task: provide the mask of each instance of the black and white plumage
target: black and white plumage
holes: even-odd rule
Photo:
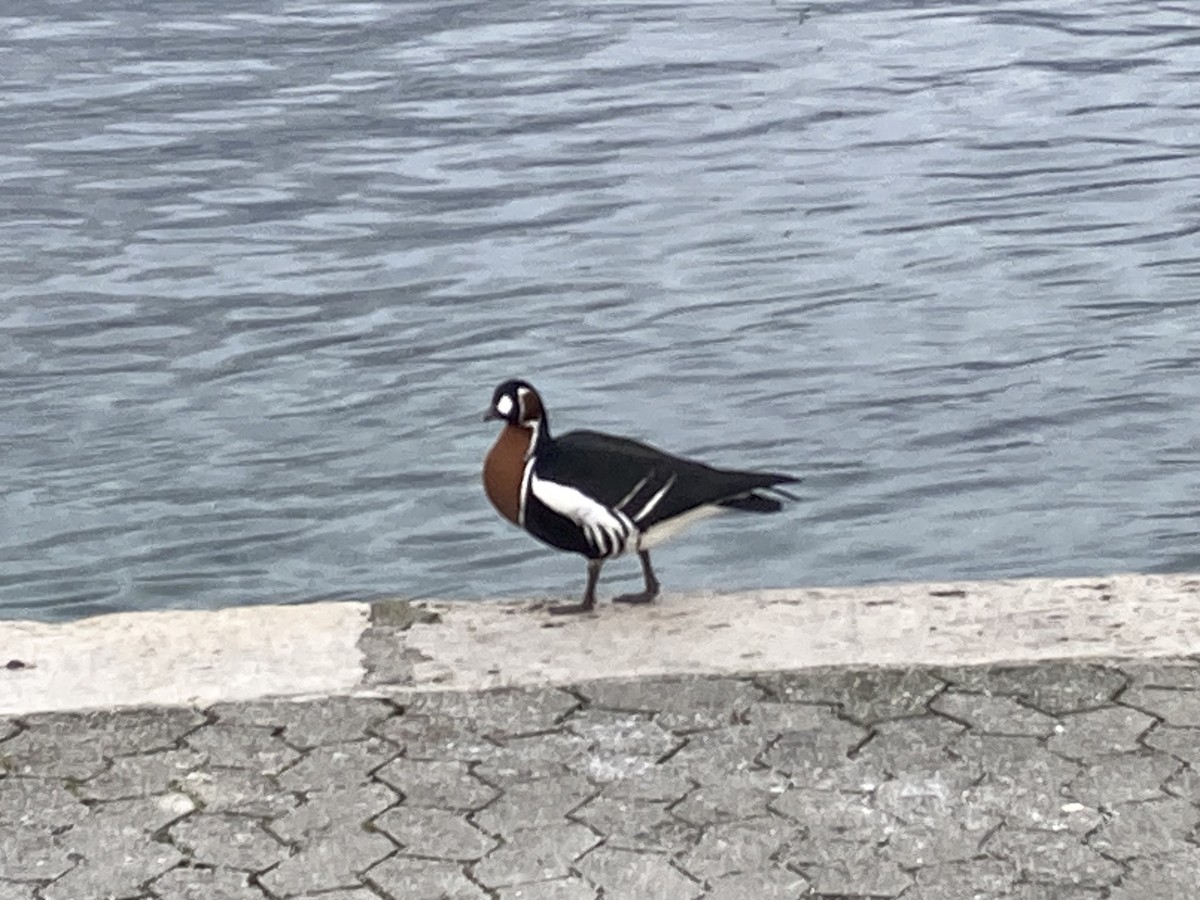
[[[506,424],[484,463],[485,492],[501,514],[542,541],[557,548],[582,554],[588,561],[588,579],[582,602],[550,608],[558,613],[592,610],[599,573],[604,561],[635,551],[640,557],[646,584],[644,592],[615,598],[615,602],[644,603],[657,597],[659,586],[650,563],[649,550],[695,522],[726,509],[774,513],[783,507],[778,496],[796,499],[777,486],[798,481],[793,476],[719,469],[661,451],[633,440],[584,430],[552,438],[545,409],[535,389],[525,381],[509,380],[497,387],[485,418],[503,420]]]

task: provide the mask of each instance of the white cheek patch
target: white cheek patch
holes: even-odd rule
[[[503,417],[507,417],[511,414],[513,407],[513,399],[508,395],[502,395],[497,402],[495,407],[497,412]]]

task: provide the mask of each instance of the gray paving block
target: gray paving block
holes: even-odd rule
[[[203,727],[187,737],[186,742],[188,747],[205,757],[208,765],[229,768],[237,768],[267,774],[275,774],[300,758],[300,753],[287,745],[269,729],[255,726],[239,726],[214,724]]]
[[[598,793],[598,789],[585,779],[577,775],[567,775],[510,785],[495,802],[475,815],[475,821],[484,829],[492,833],[506,834],[524,828],[561,825],[568,814]]]
[[[985,849],[990,855],[1011,861],[1021,873],[1023,880],[1035,882],[1046,882],[1058,885],[1104,888],[1114,883],[1124,873],[1122,867],[1080,842],[1075,835],[1049,831],[1015,829],[1003,826],[986,842]]]
[[[788,853],[798,864],[819,863],[843,858],[847,851],[847,845],[872,846],[883,844],[900,825],[899,820],[877,808],[869,795],[844,793],[793,787],[777,797],[771,806],[772,810],[801,827],[803,837],[794,842]]]
[[[489,900],[487,893],[467,877],[461,864],[439,861],[416,859],[401,855],[397,855],[378,864],[367,873],[367,879],[392,897],[416,900],[420,898],[436,898],[440,900]]]
[[[680,852],[694,845],[700,834],[700,828],[672,815],[666,802],[634,799],[612,798],[602,796],[594,799],[574,813],[573,817],[601,835],[608,846],[624,849],[663,852]]]
[[[1161,898],[1192,898],[1200,896],[1200,848],[1192,846],[1172,855],[1147,857],[1130,861],[1128,873],[1109,894],[1109,900],[1157,900]]]
[[[221,703],[208,709],[224,725],[247,725],[283,730],[283,740],[294,747],[305,749],[327,743],[342,743],[350,739],[367,737],[368,727],[395,714],[394,708],[384,701],[368,698],[330,697],[305,701],[271,700],[247,703]]]
[[[870,798],[871,805],[901,821],[915,824],[942,821],[964,805],[964,797],[976,779],[964,764],[947,760],[943,762],[934,760],[935,767],[924,770],[911,769],[879,785]]]
[[[5,878],[25,880],[48,880],[58,878],[75,866],[75,860],[65,842],[52,830],[45,826],[19,827],[9,827],[9,823],[0,818],[0,861],[4,866],[2,871]]]
[[[585,775],[591,766],[592,756],[587,740],[564,730],[533,736],[503,738],[499,743],[482,746],[475,755],[478,762],[474,770],[478,776],[488,782],[503,786],[576,773]]]
[[[205,761],[205,755],[189,749],[162,751],[116,758],[108,769],[78,786],[77,793],[82,799],[97,800],[110,800],[149,796],[179,790],[189,772],[201,767]]]
[[[105,712],[40,714],[27,717],[28,728],[4,742],[2,754],[6,767],[15,774],[87,779],[106,769],[108,760],[116,756],[171,749],[179,738],[204,720],[196,711],[177,709],[137,710]]]
[[[606,848],[599,848],[581,859],[578,866],[585,877],[604,890],[605,900],[690,900],[701,897],[704,892],[702,887],[682,874],[672,866],[665,855]]]
[[[847,847],[847,852],[820,864],[807,864],[799,867],[810,883],[814,892],[821,895],[854,897],[889,898],[900,896],[912,885],[912,878],[877,848],[859,845]]]
[[[684,745],[670,758],[671,769],[714,773],[734,773],[745,770],[755,764],[755,760],[768,750],[777,737],[766,733],[755,727],[739,725],[713,730],[695,733],[686,736]]]
[[[1090,846],[1109,857],[1120,860],[1129,860],[1137,857],[1181,853],[1193,848],[1186,840],[1200,822],[1200,810],[1190,802],[1174,798],[1117,805],[1110,810],[1107,820],[1089,840]]]
[[[1113,806],[1117,804],[1163,797],[1162,786],[1181,766],[1176,760],[1164,754],[1152,751],[1106,757],[1088,767],[1072,782],[1069,789],[1080,802],[1093,806]]]
[[[224,868],[197,868],[188,866],[171,869],[151,882],[150,886],[159,900],[265,900],[266,896],[261,890],[249,883],[247,873]]]
[[[1051,715],[1084,710],[1106,705],[1126,685],[1127,677],[1114,667],[1071,661],[1047,661],[1029,665],[964,667],[940,669],[938,674],[962,690],[1021,697],[1034,707]]]
[[[1128,661],[1121,663],[1120,668],[1128,677],[1133,688],[1150,687],[1193,689],[1200,689],[1200,661],[1193,659],[1166,659],[1168,660]]]
[[[787,778],[771,770],[748,770],[729,774],[714,774],[701,771],[695,773],[702,784],[673,809],[674,814],[685,821],[698,825],[708,825],[728,821],[759,817],[769,815],[769,805],[783,795],[789,782]]]
[[[1020,875],[1018,868],[1008,860],[984,859],[974,859],[920,867],[915,870],[915,883],[912,889],[904,894],[904,900],[977,900],[1010,899],[1010,892]]]
[[[497,745],[473,728],[472,723],[461,720],[450,714],[418,715],[410,710],[385,720],[374,727],[373,731],[391,742],[410,759],[448,759],[468,762],[487,757]]]
[[[406,715],[427,716],[450,718],[478,735],[517,735],[541,732],[556,728],[566,714],[580,705],[577,698],[562,690],[548,689],[503,689],[479,692],[444,692],[422,694],[406,708]]]
[[[288,848],[263,829],[259,821],[249,817],[224,814],[193,813],[172,825],[169,832],[175,844],[192,862],[251,872],[263,870],[289,856]]]
[[[605,783],[600,794],[603,798],[653,800],[672,802],[680,800],[692,790],[695,783],[691,776],[677,766],[669,765],[656,765],[645,770]]]
[[[1164,783],[1163,790],[1170,795],[1184,799],[1200,806],[1200,771],[1194,768],[1182,768]]]
[[[665,729],[682,732],[721,727],[738,722],[748,708],[764,696],[749,680],[706,677],[677,677],[671,678],[620,680],[586,683],[576,688],[593,706],[605,709],[634,712],[657,713],[657,721]]]
[[[496,839],[470,823],[463,814],[450,811],[399,806],[389,810],[376,820],[375,826],[399,844],[406,854],[451,861],[471,861],[483,858],[499,845]]]
[[[511,832],[505,844],[492,852],[474,866],[474,879],[487,888],[500,888],[569,877],[574,861],[598,844],[601,839],[587,827],[576,823],[569,823],[564,826],[529,829]]]
[[[776,696],[789,702],[821,703],[839,706],[847,716],[865,724],[923,713],[929,701],[944,688],[944,683],[924,668],[819,668],[787,673],[774,673],[758,676],[756,680]]]
[[[486,805],[499,795],[499,791],[472,775],[467,765],[456,760],[439,761],[396,758],[377,771],[376,777],[400,792],[406,805],[412,807],[430,807],[460,810],[476,810]]]
[[[705,900],[797,900],[808,895],[809,883],[801,875],[784,868],[772,865],[750,872],[725,876],[712,880],[710,889],[704,896]]]
[[[1200,769],[1200,728],[1176,728],[1168,726],[1158,725],[1142,740],[1145,745],[1163,752],[1186,762],[1195,769]]]
[[[945,750],[965,731],[963,726],[942,716],[928,715],[922,717],[883,722],[875,726],[869,740],[856,752],[856,759],[861,765],[884,774],[899,774],[912,769],[924,770],[951,760]]]
[[[181,795],[165,795],[161,797],[115,801],[98,804],[88,818],[72,829],[64,842],[79,860],[76,866],[43,890],[44,900],[78,900],[82,897],[114,896],[119,897],[140,895],[140,885],[175,867],[184,857],[174,846],[154,840],[154,832],[193,809],[191,802]]]
[[[982,812],[1003,817],[1012,827],[1034,829],[1064,830],[1081,835],[1099,824],[1101,816],[1094,803],[1082,802],[1071,787],[1081,772],[1080,765],[1037,749],[1028,756],[1013,759],[995,773],[985,773],[978,784],[968,789],[964,795],[966,805]]]
[[[354,787],[371,782],[371,773],[398,755],[394,746],[377,738],[322,745],[306,752],[302,758],[277,776],[279,785],[288,790],[303,792]]]
[[[581,878],[571,878],[517,885],[499,890],[497,894],[498,900],[597,900],[597,890]]]
[[[818,726],[811,729],[788,731],[779,736],[763,757],[767,765],[791,777],[798,783],[810,783],[830,770],[848,766],[850,752],[863,743],[869,735],[868,730],[836,718],[829,713]]]
[[[706,829],[697,844],[679,857],[677,865],[698,881],[703,882],[739,873],[752,873],[769,868],[768,862],[795,834],[795,826],[775,816],[765,816],[754,819],[718,824]]]
[[[261,883],[272,894],[280,897],[340,889],[358,888],[364,883],[360,876],[395,852],[395,845],[382,835],[358,828],[341,830],[329,833],[302,848],[299,853],[286,859],[275,868],[260,876]]]
[[[1132,687],[1121,696],[1121,703],[1161,718],[1169,725],[1175,727],[1200,727],[1200,690],[1152,687]]]
[[[966,693],[950,689],[931,702],[930,708],[957,721],[964,722],[971,728],[986,734],[1044,737],[1052,733],[1055,725],[1055,720],[1046,714],[1023,705],[1013,697]]]
[[[593,754],[600,753],[613,756],[639,756],[657,759],[679,745],[679,739],[659,725],[649,714],[630,713],[593,708],[576,712],[565,723],[566,729],[587,741]]]
[[[369,823],[386,810],[397,803],[398,797],[390,787],[376,783],[365,783],[351,786],[312,791],[302,803],[268,823],[268,829],[285,842],[305,843],[332,833],[361,831],[370,827]]]
[[[1154,724],[1154,720],[1145,714],[1127,707],[1116,705],[1085,712],[1064,714],[1047,743],[1048,750],[1075,759],[1084,759],[1114,753],[1134,752],[1139,748],[1138,737]]]
[[[209,812],[229,812],[273,818],[282,815],[296,806],[299,802],[295,794],[282,788],[275,778],[255,771],[236,769],[205,768],[189,772],[180,779],[181,790],[193,797]]]
[[[30,883],[20,883],[5,881],[0,881],[0,900],[36,900],[35,892],[36,886]],[[0,842],[0,849],[4,845]],[[1,854],[0,859],[4,859]]]

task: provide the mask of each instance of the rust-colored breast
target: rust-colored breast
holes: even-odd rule
[[[515,524],[518,523],[521,487],[526,461],[525,457],[532,435],[532,430],[507,424],[485,459],[483,477],[485,491],[490,501],[503,516]]]

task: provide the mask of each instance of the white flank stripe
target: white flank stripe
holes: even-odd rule
[[[695,523],[723,512],[723,508],[716,506],[711,505],[698,507],[666,520],[659,522],[644,532],[638,542],[639,549],[646,550],[664,543]]]
[[[575,488],[539,478],[535,474],[530,478],[529,489],[538,500],[555,512],[575,522],[581,527],[588,542],[604,556],[617,556],[624,552],[627,540],[634,527],[626,515],[611,510]]]
[[[651,472],[641,479],[633,488],[615,507],[618,510],[622,510],[637,494],[647,482],[653,472]]]
[[[649,515],[670,489],[676,481],[676,475],[673,473],[664,486],[651,497],[638,513],[633,516],[634,521],[640,523],[645,517]]]

